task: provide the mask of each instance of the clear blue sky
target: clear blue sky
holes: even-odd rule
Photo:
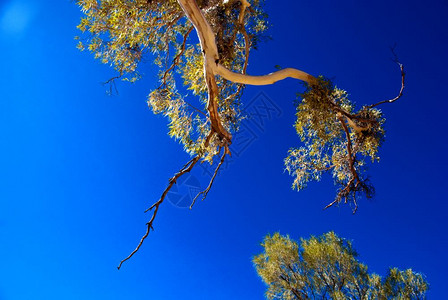
[[[187,159],[180,146],[167,137],[166,119],[150,114],[144,99],[156,82],[149,63],[144,67],[147,76],[135,85],[119,83],[119,95],[108,97],[101,83],[115,74],[109,68],[75,49],[76,26],[81,15],[73,1],[2,0],[0,4],[0,205],[0,300],[46,299],[262,299],[265,288],[252,266],[251,257],[261,251],[259,244],[265,234],[278,231],[296,238],[318,235],[331,230],[353,241],[362,261],[369,265],[371,271],[384,274],[389,266],[410,267],[425,274],[431,285],[430,299],[446,299],[448,229],[447,176],[448,162],[446,71],[448,67],[448,1],[440,0],[427,2],[406,0],[386,1],[266,1],[272,27],[270,33],[274,39],[252,54],[249,71],[258,74],[273,71],[275,65],[298,67],[308,72],[333,77],[338,86],[347,90],[358,104],[371,103],[395,96],[399,87],[399,71],[390,59],[389,45],[397,44],[397,51],[407,70],[408,77],[405,95],[397,104],[383,107],[387,118],[387,140],[381,150],[382,161],[369,169],[378,194],[372,202],[362,201],[356,216],[345,206],[323,211],[323,207],[334,197],[335,189],[329,178],[299,193],[290,190],[292,179],[283,170],[283,160],[289,147],[300,144],[292,127],[294,116],[292,101],[301,88],[293,79],[268,87],[247,88],[243,100],[248,103],[262,92],[278,107],[280,113],[264,121],[262,128],[250,127],[256,137],[220,175],[206,201],[198,203],[192,211],[165,202],[155,223],[155,230],[139,253],[118,272],[115,266],[133,249],[143,233],[149,216],[142,213],[160,194],[169,178]],[[204,185],[204,177],[198,172],[193,175]]]

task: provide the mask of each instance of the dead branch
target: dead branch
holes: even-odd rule
[[[109,90],[110,91],[106,92],[109,96],[112,96],[113,95],[113,91],[114,89],[117,96],[118,94],[118,90],[116,86],[116,80],[122,78],[123,74],[122,74],[115,76],[102,83],[102,85],[109,85]]]
[[[378,102],[378,103],[368,106],[368,108],[373,108],[382,104],[388,103],[392,103],[396,101],[402,97],[403,95],[404,90],[405,86],[405,77],[406,73],[405,73],[403,64],[399,61],[398,57],[395,52],[393,47],[391,50],[394,56],[394,57],[393,61],[399,66],[401,74],[401,86],[400,90],[398,94],[395,98]]]
[[[153,204],[150,208],[149,208],[144,212],[147,212],[154,209],[152,216],[150,220],[147,224],[147,229],[145,235],[141,239],[135,250],[131,252],[129,256],[122,260],[117,268],[120,269],[123,263],[131,258],[134,254],[138,252],[144,241],[148,236],[151,229],[153,229],[153,223],[158,212],[160,206],[165,199],[167,194],[176,182],[178,178],[187,173],[191,171],[193,167],[194,167],[201,157],[198,155],[192,159],[186,164],[184,165],[182,169],[171,178],[169,180],[169,184],[162,194],[159,200]]]
[[[123,75],[121,74],[116,76],[115,76],[102,83],[104,85],[109,84],[113,82],[117,79],[121,78]]]
[[[333,206],[335,204],[340,202],[340,199],[337,197],[334,201],[324,207],[324,210],[328,208]]]
[[[163,202],[165,200],[166,196],[172,187],[177,181],[180,177],[187,173],[189,173],[201,158],[203,154],[199,154],[194,157],[185,164],[173,177],[169,179],[169,184],[162,194],[159,200],[146,210],[145,209],[145,213],[153,209],[154,209],[152,216],[150,220],[147,224],[147,229],[145,235],[141,239],[135,250],[131,252],[129,256],[122,260],[117,268],[120,269],[123,263],[131,258],[134,254],[138,252],[144,241],[148,236],[151,229],[155,230],[153,229],[153,223],[158,212],[159,207]],[[206,148],[210,145],[210,141],[213,137],[215,133],[213,127],[204,142],[203,147]]]
[[[193,200],[191,206],[190,204],[190,209],[192,209],[197,199],[201,194],[202,196],[202,201],[206,198],[212,186],[220,168],[224,161],[227,154],[227,151],[225,150],[221,158],[220,162],[215,170],[213,175],[210,181],[208,186],[205,190],[198,193]]]

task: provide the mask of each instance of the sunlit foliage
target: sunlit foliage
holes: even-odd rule
[[[373,273],[368,273],[368,267],[359,261],[357,252],[353,249],[351,241],[338,237],[333,231],[320,236],[302,239],[300,245],[288,236],[283,236],[278,233],[271,236],[266,236],[262,245],[264,251],[253,259],[256,270],[267,286],[266,298],[271,299],[364,299],[425,299],[425,294],[429,287],[423,275],[414,272],[410,269],[403,271],[394,268],[390,269],[387,275],[383,278]]]
[[[319,76],[317,85],[307,87],[306,91],[298,96],[302,99],[297,100],[297,107],[295,128],[304,146],[290,149],[285,162],[287,171],[294,176],[293,188],[300,190],[306,187],[307,183],[312,180],[320,181],[323,172],[331,172],[336,183],[340,188],[334,203],[339,203],[342,199],[354,203],[356,209],[356,194],[363,194],[369,198],[373,195],[373,187],[369,184],[368,179],[362,177],[366,157],[373,161],[379,160],[378,150],[384,138],[384,131],[383,127],[384,119],[379,109],[367,107],[362,107],[358,112],[354,112],[354,105],[348,98],[347,92],[333,86],[330,80]]]
[[[114,67],[118,74],[108,82],[119,79],[133,82],[141,78],[141,62],[152,61],[158,68],[159,83],[149,93],[147,102],[150,109],[156,114],[161,114],[168,118],[169,135],[180,142],[190,155],[212,163],[215,156],[220,154],[231,155],[230,147],[233,134],[238,131],[240,122],[245,117],[241,112],[241,98],[245,82],[258,85],[256,77],[250,81],[246,75],[250,51],[264,38],[267,27],[267,16],[263,10],[263,0],[77,0],[84,15],[78,27],[83,33],[79,40],[78,49],[91,51],[97,59]],[[348,98],[347,92],[334,86],[331,81],[323,77],[316,78],[299,70],[285,69],[277,72],[281,78],[262,84],[270,84],[288,77],[295,78],[306,82],[306,88],[297,101],[295,127],[303,146],[291,148],[285,161],[286,170],[294,177],[293,188],[301,190],[312,180],[320,180],[324,172],[331,172],[338,189],[336,199],[326,207],[341,203],[350,203],[356,212],[358,196],[372,197],[374,190],[364,172],[367,161],[379,161],[378,150],[384,138],[384,117],[376,105],[397,100],[402,94],[404,86],[404,72],[400,63],[402,73],[402,88],[398,97],[358,109]],[[235,74],[243,76],[241,80],[236,79]]]
[[[210,162],[218,152],[219,141],[215,136],[204,149],[204,142],[210,130],[210,122],[206,113],[207,97],[207,89],[204,78],[202,54],[191,23],[185,15],[177,1],[171,0],[79,0],[78,3],[85,15],[78,27],[84,34],[79,39],[78,49],[87,49],[105,64],[110,64],[117,70],[119,78],[133,82],[140,78],[139,65],[144,60],[152,60],[159,69],[160,84],[149,93],[148,104],[154,113],[166,116],[169,121],[169,135],[178,140],[191,155],[199,155]],[[236,72],[244,72],[247,65],[246,54],[246,46],[243,34],[247,35],[249,44],[247,49],[255,48],[267,27],[266,16],[262,10],[262,1],[253,1],[251,8],[244,14],[244,22],[246,26],[243,31],[238,19],[240,14],[239,1],[204,0],[197,2],[215,32],[220,59],[220,63]],[[242,116],[240,110],[240,97],[244,86],[221,79],[217,79],[219,90],[218,109],[224,128],[230,131],[236,131]],[[179,87],[185,86],[186,90],[179,92]],[[195,97],[187,97],[189,90]]]
[[[191,203],[190,209],[199,197],[205,198],[210,190],[218,172],[225,159],[232,154],[230,146],[244,116],[241,112],[241,97],[245,84],[268,85],[287,78],[292,78],[306,82],[306,88],[297,101],[295,127],[303,146],[291,149],[285,161],[286,168],[294,178],[293,189],[302,190],[310,180],[320,180],[324,172],[331,172],[339,188],[336,199],[326,207],[343,202],[352,204],[353,210],[357,210],[357,196],[362,195],[370,199],[374,191],[363,171],[367,160],[378,161],[378,150],[384,138],[383,117],[377,106],[384,103],[392,103],[402,96],[404,87],[404,67],[398,62],[402,75],[402,85],[399,95],[393,99],[362,107],[358,110],[348,98],[347,92],[336,87],[328,79],[313,76],[303,71],[292,68],[287,68],[262,76],[250,76],[246,74],[251,50],[256,48],[268,28],[267,17],[263,10],[263,0],[77,0],[84,15],[78,27],[82,32],[78,46],[81,51],[88,50],[103,63],[113,66],[118,74],[107,82],[112,83],[118,79],[134,82],[142,77],[141,62],[152,61],[158,69],[158,84],[148,93],[147,104],[155,114],[163,114],[168,120],[169,136],[179,141],[191,158],[169,181],[160,198],[148,209],[154,212],[147,225],[147,231],[136,248],[118,267],[136,253],[152,229],[159,207],[170,190],[180,177],[191,171],[194,166],[205,161],[212,164],[216,156],[221,157],[206,189],[198,193]]]

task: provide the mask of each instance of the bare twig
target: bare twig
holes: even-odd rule
[[[333,206],[335,204],[340,202],[340,198],[338,196],[334,201],[324,207],[324,210],[328,208]]]
[[[124,75],[122,74],[115,76],[102,83],[104,85],[110,84],[109,85],[109,90],[110,91],[106,92],[109,96],[112,96],[113,94],[112,90],[114,89],[117,96],[118,94],[118,90],[116,86],[115,80],[119,79]]]
[[[201,156],[197,156],[192,159],[177,173],[169,180],[169,184],[162,194],[159,200],[156,202],[148,209],[144,212],[147,212],[154,209],[152,216],[150,220],[147,224],[147,229],[145,235],[141,239],[135,250],[131,252],[129,256],[122,260],[117,268],[120,269],[123,263],[131,258],[134,254],[138,252],[144,241],[148,236],[151,229],[153,229],[153,223],[158,212],[159,207],[165,199],[167,194],[176,182],[178,178],[187,173],[191,171],[191,170],[199,160]]]
[[[175,57],[173,60],[173,62],[171,65],[164,73],[161,86],[159,86],[159,89],[164,85],[166,84],[166,78],[169,72],[171,71],[178,65],[180,57],[184,54],[185,50],[186,44],[188,37],[194,28],[192,25],[188,30],[183,37],[183,40],[180,51],[179,52]]]
[[[129,256],[122,260],[117,268],[120,269],[123,263],[131,258],[134,254],[138,252],[144,241],[148,236],[151,229],[153,229],[153,223],[158,211],[159,207],[163,202],[166,196],[172,187],[176,182],[178,178],[191,171],[192,169],[202,157],[202,154],[199,154],[193,158],[184,165],[173,177],[169,179],[169,184],[162,194],[159,200],[156,202],[149,208],[145,212],[145,213],[153,209],[154,209],[153,214],[150,220],[147,224],[147,230],[145,234],[141,239],[135,250],[131,252]],[[203,147],[205,148],[209,147],[210,141],[213,137],[215,133],[211,127],[210,132],[204,142]]]
[[[184,102],[196,111],[201,114],[207,118],[208,118],[208,117],[205,112],[204,112],[187,101],[183,100]]]
[[[221,158],[220,162],[215,170],[213,175],[210,181],[208,186],[205,190],[198,193],[193,200],[191,206],[190,204],[190,209],[192,209],[197,199],[201,194],[202,196],[202,200],[204,200],[207,196],[214,182],[215,178],[217,175],[219,170],[225,159],[225,157],[227,154],[227,152],[225,150]]]
[[[355,206],[353,210],[353,214],[355,214],[358,208],[357,201],[356,202],[356,197],[354,197],[353,200],[353,202]]]
[[[378,103],[369,106],[367,107],[372,108],[378,106],[382,104],[388,103],[392,103],[396,101],[402,97],[403,95],[404,90],[405,86],[405,77],[406,73],[405,73],[403,64],[399,61],[397,54],[396,55],[395,51],[393,46],[391,50],[394,56],[394,57],[393,61],[399,66],[401,74],[401,86],[400,90],[398,94],[395,98],[378,102]]]
[[[114,82],[115,80],[121,78],[122,76],[122,74],[115,76],[102,83],[104,85]]]

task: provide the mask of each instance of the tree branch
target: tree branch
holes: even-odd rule
[[[159,89],[164,85],[166,84],[166,80],[167,74],[171,71],[178,65],[180,57],[184,54],[186,45],[187,39],[194,27],[192,25],[188,30],[183,37],[183,40],[180,51],[179,52],[175,57],[172,64],[164,73],[161,86],[159,86]]]
[[[213,67],[219,59],[217,47],[215,40],[215,36],[209,24],[202,13],[195,0],[178,0],[187,17],[192,23],[196,30],[200,42],[204,60],[204,74],[207,85],[208,93],[208,98],[207,111],[208,109],[211,124],[211,128],[230,144],[232,140],[232,135],[223,127],[218,111],[217,99],[219,95],[219,91],[217,86]]]
[[[216,73],[226,79],[235,83],[254,85],[258,86],[265,85],[270,85],[287,78],[291,78],[299,80],[306,82],[311,85],[316,84],[316,80],[314,76],[300,70],[292,68],[288,68],[265,75],[259,76],[254,76],[237,73],[229,70],[220,64],[217,64],[215,70],[216,68]]]
[[[346,123],[345,122],[344,117],[340,114],[338,114],[338,118],[343,128],[346,135],[347,141],[347,157],[351,174],[352,174],[352,177],[343,189],[339,191],[337,196],[335,200],[323,208],[326,209],[341,201],[342,198],[345,197],[347,203],[347,198],[350,192],[356,193],[358,187],[361,183],[362,188],[362,184],[358,174],[354,166],[354,157],[352,149],[352,144],[350,136],[350,132]],[[354,214],[357,209],[356,197],[354,195],[353,200],[355,207],[353,211]]]
[[[150,220],[147,224],[147,229],[145,235],[141,239],[134,251],[132,251],[130,255],[121,261],[117,268],[120,269],[123,263],[131,258],[134,254],[138,252],[144,241],[148,236],[151,229],[153,229],[153,223],[158,212],[160,206],[165,199],[167,194],[176,182],[178,178],[187,173],[190,172],[195,165],[199,161],[200,157],[199,155],[192,159],[177,173],[171,178],[170,178],[168,187],[164,191],[160,199],[156,202],[149,208],[145,212],[151,211],[150,210],[154,209],[152,216]]]
[[[226,154],[227,156],[227,151],[225,150],[221,158],[220,162],[215,170],[213,175],[210,181],[208,186],[205,190],[198,193],[193,200],[190,206],[190,209],[192,209],[197,199],[201,194],[202,196],[202,200],[204,200],[207,196],[214,182],[215,178],[217,175],[219,170],[225,159]]]
[[[239,24],[244,24],[244,17],[246,9],[250,7],[252,5],[246,0],[240,0],[241,5],[239,17]]]
[[[368,106],[369,108],[373,108],[382,104],[388,103],[392,103],[396,101],[402,97],[403,95],[404,90],[405,86],[405,77],[406,73],[405,73],[403,64],[399,61],[397,56],[394,51],[394,49],[392,49],[392,53],[394,54],[394,62],[399,66],[401,74],[401,86],[400,90],[398,94],[395,98],[388,100],[381,101],[375,104]]]
[[[354,163],[352,151],[352,144],[349,130],[342,116],[338,116],[338,118],[346,134],[347,142],[347,148],[349,164],[350,169],[354,177],[359,180],[358,174],[357,173],[354,167]]]
[[[133,252],[129,256],[122,260],[117,268],[120,269],[123,263],[131,258],[134,254],[138,252],[144,241],[147,237],[149,235],[150,229],[153,229],[153,223],[156,216],[158,212],[159,207],[165,199],[167,194],[175,183],[176,183],[177,179],[184,175],[184,174],[189,173],[201,158],[203,154],[201,152],[185,164],[173,177],[169,179],[169,184],[162,194],[159,200],[156,202],[149,208],[145,212],[145,213],[153,209],[154,209],[153,214],[150,220],[147,224],[147,230],[145,234],[141,239],[139,243]],[[210,145],[210,141],[215,133],[211,130],[204,142],[203,147],[206,148]]]

